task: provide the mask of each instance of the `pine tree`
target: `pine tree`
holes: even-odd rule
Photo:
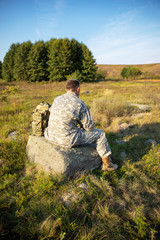
[[[87,82],[91,82],[95,81],[96,73],[97,67],[96,69],[96,64],[95,60],[92,55],[91,51],[83,44],[81,44],[83,58],[82,56],[82,63],[80,71],[81,72],[80,81],[83,82],[83,81]]]
[[[59,81],[66,80],[66,76],[73,72],[74,70],[73,54],[72,49],[71,42],[69,41],[70,40],[66,38],[64,39],[58,39],[52,42],[50,46],[49,53],[49,62],[48,60],[49,66],[49,79],[52,81]]]
[[[39,41],[32,45],[31,49],[29,53],[28,60],[28,69],[29,81],[35,82],[36,81],[47,81],[48,79],[48,61],[47,52],[47,48],[45,45],[44,41]]]
[[[6,54],[4,58],[4,60],[2,66],[2,75],[3,79],[9,82],[16,80],[14,78],[14,73],[13,75],[14,69],[14,58],[16,50],[19,48],[20,44],[18,42],[17,44],[13,44],[11,45],[9,50]]]
[[[28,79],[28,59],[29,53],[31,49],[32,44],[29,40],[28,42],[25,42],[20,45],[17,49],[15,53],[14,62],[15,60],[14,69],[14,78],[17,80],[23,80],[27,81]]]
[[[91,52],[85,45],[80,43],[74,39],[69,40],[68,38],[60,39],[52,39],[45,43],[43,41],[39,41],[33,44],[29,41],[21,44],[12,44],[4,59],[4,62],[2,68],[2,73],[5,80],[10,81],[16,80],[35,81],[41,81],[45,80],[56,81],[62,81],[68,79],[69,76],[76,76],[77,79],[81,81],[94,81],[96,74],[96,64]]]
[[[72,55],[73,61],[72,59],[73,65],[73,72],[78,71],[80,71],[82,64],[83,54],[81,45],[77,40],[73,39],[71,39],[71,43]]]

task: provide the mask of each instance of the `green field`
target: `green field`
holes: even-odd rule
[[[0,81],[0,185],[0,239],[42,240],[46,239],[87,240],[100,240],[104,239],[111,240],[133,239],[142,240],[158,240],[160,233],[160,192],[159,187],[160,179],[160,82],[114,81],[108,81],[82,84],[80,97],[90,109],[96,121],[96,127],[105,130],[113,154],[114,162],[120,166],[116,172],[103,172],[99,169],[83,174],[71,179],[60,176],[53,177],[38,171],[35,165],[28,162],[25,150],[28,137],[31,133],[32,110],[42,101],[46,101],[52,104],[53,99],[57,96],[64,93],[65,83],[44,83],[30,84],[25,82],[11,83]],[[16,141],[8,138],[9,134],[14,131],[19,131]],[[66,205],[62,198],[63,194],[70,194],[70,204]],[[144,144],[147,139],[152,139],[157,142],[157,146]],[[142,110],[133,104],[150,105],[148,109]],[[85,189],[78,187],[82,183],[87,184]]]

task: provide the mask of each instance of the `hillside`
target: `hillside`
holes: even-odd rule
[[[102,70],[106,72],[106,77],[109,78],[119,78],[120,76],[120,74],[123,68],[129,66],[133,66],[131,65],[111,65],[103,64],[99,64],[97,65],[98,69]],[[160,76],[160,63],[155,63],[157,64],[149,64],[133,65],[139,68],[144,74],[143,73],[142,77],[146,77],[144,76],[145,74],[147,78],[152,76],[156,75]]]

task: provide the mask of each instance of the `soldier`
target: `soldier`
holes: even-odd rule
[[[89,144],[96,143],[96,148],[98,153],[102,159],[103,164],[101,169],[104,171],[110,171],[115,170],[119,167],[117,165],[112,163],[110,155],[111,155],[111,151],[104,131],[99,129],[95,129],[95,123],[93,117],[90,112],[90,111],[84,102],[79,98],[80,88],[80,84],[78,80],[70,79],[72,80],[67,81],[66,86],[66,94],[59,96],[55,98],[52,105],[50,109],[50,115],[49,119],[48,126],[45,130],[45,138],[54,144],[69,148],[79,145]]]

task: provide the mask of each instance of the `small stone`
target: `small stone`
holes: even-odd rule
[[[116,139],[116,143],[121,144],[125,144],[126,142],[127,141],[121,140]]]
[[[86,94],[90,94],[92,92],[88,91],[84,91],[83,93]]]
[[[120,153],[121,158],[125,159],[126,157],[126,152],[125,151]]]
[[[146,111],[151,109],[151,106],[149,105],[138,104],[132,103],[131,106],[133,106],[137,107],[141,110]]]
[[[65,194],[67,195],[62,196],[62,199],[65,205],[68,207],[73,203],[79,200],[80,197],[73,192],[69,193]]]
[[[72,201],[67,200],[65,201],[64,202],[65,206],[69,207],[70,205],[71,207]]]
[[[8,134],[8,139],[15,140],[16,140],[18,135],[18,131],[14,131]]]
[[[136,126],[132,123],[123,123],[119,125],[120,129],[120,132],[123,133],[128,133],[130,129],[130,127],[133,127]]]
[[[78,187],[82,189],[87,189],[87,184],[83,183],[81,183]]]
[[[123,131],[121,132],[125,131],[129,131],[129,125],[126,123],[122,123],[120,126],[120,131]]]
[[[140,118],[142,118],[144,116],[148,116],[152,114],[149,112],[145,112],[143,113],[138,113],[133,115],[133,117]]]
[[[145,141],[145,145],[148,146],[152,146],[153,144],[154,147],[157,146],[157,142],[153,139],[149,139]]]

